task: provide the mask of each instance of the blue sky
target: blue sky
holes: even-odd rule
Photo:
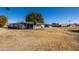
[[[79,23],[79,7],[11,7],[10,10],[6,10],[5,8],[0,7],[0,15],[3,15],[8,17],[8,22],[11,23],[17,22],[21,22],[25,21],[25,17],[28,13],[33,12],[41,13],[43,16],[45,23],[51,23],[49,24],[54,23],[66,24],[71,23]]]

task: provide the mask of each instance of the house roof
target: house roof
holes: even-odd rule
[[[10,23],[13,24],[34,24],[34,22],[19,22],[17,23]],[[37,23],[35,24],[39,24],[39,25],[44,23]]]

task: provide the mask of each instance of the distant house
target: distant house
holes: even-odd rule
[[[52,23],[52,27],[61,27],[61,25],[57,23]]]
[[[79,26],[79,24],[75,23],[71,24],[70,23],[70,27],[75,27]]]
[[[68,27],[68,24],[61,24],[62,27]]]
[[[71,23],[70,27],[76,27],[76,25],[72,24]]]
[[[57,23],[54,23],[50,24],[45,24],[45,27],[48,28],[57,27],[61,27],[61,25]]]
[[[33,22],[22,22],[18,23],[13,23],[8,25],[8,28],[15,29],[39,29],[44,28],[44,24],[40,23],[36,23],[36,24]]]
[[[60,26],[65,27],[75,27],[79,26],[79,24],[74,23],[72,24],[63,24]]]

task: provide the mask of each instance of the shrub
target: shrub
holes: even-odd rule
[[[7,17],[5,16],[0,16],[0,27],[3,27],[7,22]]]

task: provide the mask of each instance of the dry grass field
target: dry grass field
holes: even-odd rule
[[[39,30],[20,30],[6,29],[0,28],[0,50],[3,51],[78,51],[79,49],[79,33],[73,32],[69,32],[68,29],[77,29],[75,28],[50,28]]]

